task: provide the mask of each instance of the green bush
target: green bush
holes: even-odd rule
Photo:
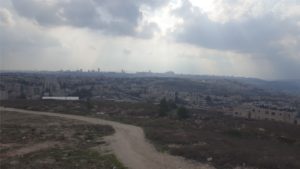
[[[177,110],[177,115],[179,119],[185,119],[189,118],[190,115],[188,110],[184,107],[179,107]]]

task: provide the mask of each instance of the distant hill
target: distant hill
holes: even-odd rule
[[[289,94],[298,95],[300,95],[300,79],[288,80],[283,80],[269,81],[257,79],[248,79],[244,78],[246,79],[238,79],[238,81],[248,84],[250,84],[262,89],[269,91],[282,92]]]

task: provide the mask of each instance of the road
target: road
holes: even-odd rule
[[[124,165],[130,169],[213,169],[213,167],[208,165],[192,161],[186,160],[180,157],[170,155],[166,153],[162,153],[157,151],[152,144],[150,144],[146,139],[143,130],[139,127],[135,126],[112,121],[97,118],[82,116],[48,112],[32,111],[20,109],[10,108],[5,108],[1,107],[0,110],[3,111],[7,111],[23,113],[41,115],[60,117],[70,119],[83,121],[94,124],[110,125],[115,129],[115,133],[113,135],[105,137],[105,139],[108,143],[113,152],[117,157]]]

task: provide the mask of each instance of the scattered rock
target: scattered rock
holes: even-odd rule
[[[178,144],[169,144],[168,147],[171,148],[180,148],[182,146]]]
[[[82,159],[78,162],[82,163],[86,163],[88,161],[84,159]]]
[[[213,158],[212,157],[208,157],[207,160],[209,162],[213,160]]]
[[[200,142],[202,141],[198,142],[192,145],[199,146],[206,146],[208,144],[205,142]]]
[[[19,162],[20,161],[14,160],[9,163],[12,165],[17,165]]]
[[[99,144],[105,144],[106,142],[102,140],[98,140],[94,143]]]

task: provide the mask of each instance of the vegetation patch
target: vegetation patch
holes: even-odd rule
[[[100,125],[88,124],[84,122],[72,120],[68,120],[61,118],[36,115],[31,115],[19,113],[2,111],[1,113],[0,148],[0,169],[7,169],[13,168],[24,169],[37,169],[41,168],[46,169],[72,169],[76,168],[103,169],[125,169],[125,167],[118,161],[114,155],[109,152],[96,151],[101,147],[106,145],[102,138],[103,137],[115,133],[112,127],[105,125]]]
[[[53,148],[41,151],[36,152],[22,156],[15,157],[1,161],[1,168],[34,168],[53,169],[57,168],[58,169],[62,168],[67,169],[81,168],[98,169],[109,169],[107,168],[116,169],[125,169],[125,167],[118,161],[114,155],[110,154],[102,154],[96,151],[87,149],[85,150],[72,147],[65,147],[63,148]]]
[[[300,169],[300,134],[300,126],[278,122],[251,120],[231,117],[223,115],[220,111],[212,109],[208,110],[198,110],[188,109],[188,116],[184,118],[179,118],[177,109],[181,106],[176,107],[167,101],[159,105],[152,105],[145,103],[123,103],[100,101],[93,104],[93,110],[85,114],[81,112],[82,115],[94,116],[140,126],[144,129],[146,137],[156,146],[158,150],[181,156],[198,161],[213,164],[217,169],[232,168],[239,166],[248,166],[261,169]],[[61,107],[60,111],[64,113],[64,110],[71,113],[68,108],[63,106],[65,102],[55,102],[56,107]],[[80,112],[80,107],[85,105],[81,102],[72,102],[73,108],[79,108],[74,112]],[[47,107],[47,103],[44,102],[40,105]],[[31,105],[28,100],[24,105]],[[35,109],[40,109],[37,105]],[[105,112],[99,114],[96,112]],[[20,102],[19,106],[23,105]]]

